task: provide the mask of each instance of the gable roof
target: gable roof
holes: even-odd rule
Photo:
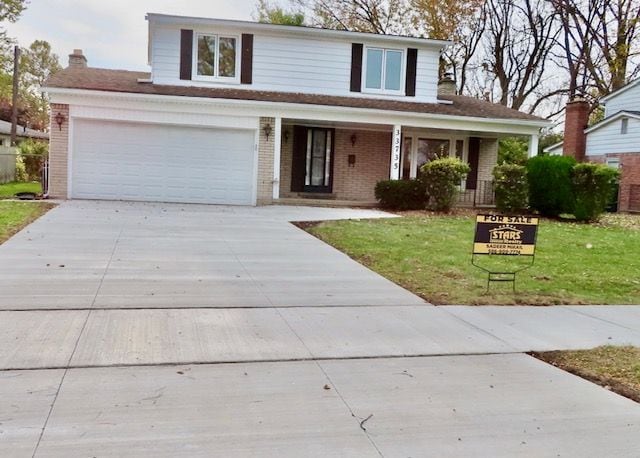
[[[150,79],[150,73],[144,72],[90,68],[67,68],[52,76],[46,83],[44,89],[74,89],[139,94],[209,98],[218,99],[258,101],[331,106],[432,114],[451,116],[505,120],[536,121],[542,125],[547,123],[541,118],[500,105],[465,96],[453,95],[443,95],[438,97],[451,103],[423,103],[364,97],[333,96],[316,94],[267,91],[258,91],[250,89],[160,85],[138,81]]]
[[[618,89],[608,94],[600,99],[601,102],[605,102],[611,98],[612,98],[639,84],[640,84],[640,78],[637,78]]]
[[[22,138],[26,138],[49,139],[49,134],[46,132],[40,131],[22,126],[18,125],[17,128],[17,137]],[[11,135],[11,123],[0,119],[0,134],[5,135]]]
[[[605,126],[614,121],[624,117],[629,117],[637,119],[640,119],[640,111],[621,110],[613,115],[606,118],[597,123],[590,127],[584,130],[585,134],[587,134],[600,128]]]
[[[147,13],[146,17],[149,23],[169,24],[178,26],[189,27],[198,26],[219,27],[240,28],[247,31],[261,31],[269,33],[279,33],[289,35],[297,35],[316,36],[320,38],[336,38],[348,40],[365,40],[384,41],[409,44],[439,48],[444,48],[454,43],[448,40],[441,40],[403,35],[384,34],[322,28],[318,27],[285,25],[247,21],[173,15],[154,13]]]

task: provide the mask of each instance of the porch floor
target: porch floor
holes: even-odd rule
[[[318,199],[303,197],[297,197],[293,198],[280,198],[273,201],[273,205],[296,205],[305,206],[328,207],[345,207],[368,208],[373,208],[379,206],[376,201],[345,200],[335,199]]]

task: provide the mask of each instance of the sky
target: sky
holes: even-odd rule
[[[83,50],[89,65],[94,67],[135,70],[148,70],[147,61],[147,22],[144,17],[147,12],[229,19],[251,20],[255,9],[255,0],[61,0],[30,0],[27,8],[15,24],[5,24],[9,36],[17,39],[20,46],[25,47],[38,38],[50,42],[53,50],[59,57],[63,67],[67,66],[68,56],[75,48]]]

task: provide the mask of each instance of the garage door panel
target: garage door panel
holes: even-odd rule
[[[135,124],[88,120],[77,120],[74,125],[74,145],[72,161],[72,197],[85,198],[239,204],[253,204],[254,131],[242,130],[231,130]]]

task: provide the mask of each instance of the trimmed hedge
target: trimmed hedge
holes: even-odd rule
[[[590,222],[595,221],[603,214],[610,203],[615,192],[619,174],[617,170],[602,164],[586,163],[581,163],[573,166],[572,180],[575,202],[573,214],[577,220]]]
[[[527,171],[525,167],[521,165],[504,163],[506,164],[497,165],[493,170],[495,196],[497,209],[504,213],[515,213],[527,210],[529,189],[528,188]]]
[[[431,161],[423,165],[421,169],[420,181],[424,182],[429,199],[428,203],[435,211],[449,211],[455,203],[461,181],[469,173],[470,169],[469,165],[456,158],[443,158]]]
[[[574,197],[572,179],[572,171],[576,163],[574,158],[566,156],[552,156],[546,155],[531,158],[527,163],[527,177],[529,185],[529,206],[544,216],[556,217],[563,213],[574,213]]]
[[[417,210],[426,208],[427,198],[426,189],[424,183],[419,180],[385,180],[377,183],[375,187],[375,197],[380,203],[381,207],[394,210]]]

